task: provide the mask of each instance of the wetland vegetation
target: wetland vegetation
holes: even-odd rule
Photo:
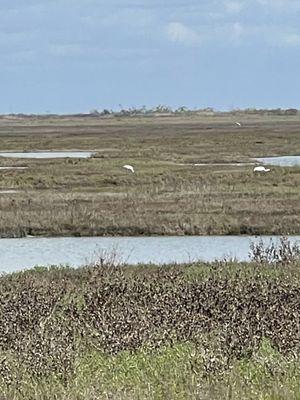
[[[261,113],[219,114],[175,113],[170,115],[130,116],[131,114],[75,116],[15,117],[8,116],[0,118],[0,137],[1,151],[46,151],[79,150],[96,152],[95,157],[87,159],[19,159],[1,158],[1,167],[29,167],[17,170],[10,169],[2,170],[0,176],[0,190],[17,190],[17,193],[1,193],[0,198],[0,237],[20,237],[28,235],[62,236],[113,235],[175,235],[238,234],[300,234],[300,168],[272,167],[272,173],[256,176],[251,165],[235,166],[236,162],[253,162],[253,157],[300,154],[300,114],[262,114]],[[132,175],[121,167],[125,164],[134,165],[136,173]],[[234,125],[237,118],[241,123],[241,127]],[[194,166],[196,162],[210,165]]]
[[[116,264],[114,258],[102,258],[95,264],[79,269],[53,267],[48,269],[40,268],[0,277],[1,300],[0,305],[0,391],[3,399],[50,399],[184,399],[188,398],[201,399],[300,399],[300,310],[299,306],[300,288],[299,248],[290,246],[284,238],[279,249],[254,247],[252,263],[220,262],[211,264],[199,263],[163,266],[130,266]]]
[[[300,398],[300,277],[299,248],[282,238],[279,248],[263,246],[262,242],[252,246],[252,260],[249,264],[235,261],[178,265],[118,265],[113,258],[101,258],[94,264],[83,268],[41,267],[0,277],[0,400],[56,400],[149,399],[252,399],[287,400]],[[9,116],[0,118],[0,135],[1,151],[93,151],[96,156],[86,159],[21,159],[1,158],[1,167],[27,167],[23,169],[2,169],[0,179],[0,234],[3,238],[31,235],[125,235],[300,234],[300,168],[271,167],[271,173],[256,176],[250,163],[256,157],[299,154],[300,117],[298,113],[240,113],[237,126],[235,113],[223,114],[172,113],[164,116],[161,109],[159,115],[141,116],[130,113],[59,117]],[[135,173],[129,173],[121,168],[125,164],[134,165]]]

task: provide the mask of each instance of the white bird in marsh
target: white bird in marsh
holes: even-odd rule
[[[134,173],[134,169],[133,166],[129,165],[124,165],[123,168],[133,173]]]
[[[241,127],[242,126],[240,122],[235,122],[235,125],[239,127]]]
[[[270,172],[271,170],[267,168],[266,168],[263,166],[258,166],[254,168],[253,171],[254,172]]]

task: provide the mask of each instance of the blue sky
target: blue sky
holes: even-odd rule
[[[0,113],[17,112],[34,113],[55,112],[59,113],[84,112],[94,109],[145,106],[164,104],[172,106],[211,107],[222,109],[253,107],[271,108],[276,107],[300,107],[300,0],[99,0],[0,0],[0,80],[1,86]]]

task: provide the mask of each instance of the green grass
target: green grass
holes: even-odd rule
[[[74,373],[68,382],[63,381],[52,375],[46,379],[35,379],[25,374],[23,379],[18,381],[18,385],[2,385],[2,396],[6,399],[65,399],[80,399],[84,400],[101,399],[151,399],[156,400],[211,399],[252,399],[285,400],[300,399],[300,360],[290,360],[282,356],[265,341],[251,359],[234,362],[230,369],[224,372],[207,373],[204,360],[203,349],[190,343],[178,344],[171,347],[164,347],[154,352],[141,350],[134,354],[124,352],[115,356],[108,356],[98,351],[90,352],[77,361]]]

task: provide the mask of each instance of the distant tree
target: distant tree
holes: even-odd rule
[[[186,106],[182,106],[175,110],[176,113],[185,113],[189,111],[187,107]]]
[[[160,105],[156,106],[153,110],[152,108],[152,112],[157,113],[172,113],[172,109],[169,107],[165,105]]]
[[[298,110],[296,109],[290,108],[292,109],[289,109],[285,110],[285,115],[296,115],[298,114]]]
[[[96,109],[94,109],[90,111],[89,114],[93,116],[97,116],[100,115],[99,111]]]

